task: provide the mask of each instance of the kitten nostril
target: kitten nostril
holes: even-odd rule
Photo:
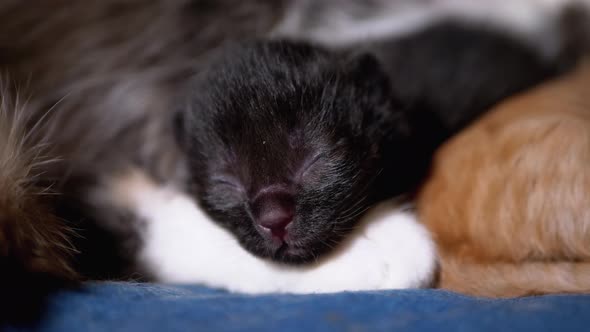
[[[270,235],[275,238],[282,240],[285,238],[287,231],[287,226],[293,221],[294,215],[294,199],[289,193],[281,192],[267,192],[258,196],[251,206],[255,222],[262,230],[262,235],[266,236]]]
[[[257,221],[260,226],[271,231],[272,236],[276,237],[282,240],[285,236],[287,232],[286,227],[290,224],[292,220],[292,216],[286,217],[281,216],[277,218],[274,217],[270,218],[265,218],[266,216],[261,219]]]

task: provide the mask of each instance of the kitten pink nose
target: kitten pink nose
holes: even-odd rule
[[[282,242],[287,234],[287,227],[293,220],[295,207],[293,195],[283,191],[269,190],[260,193],[253,202],[251,207],[255,223],[259,232],[266,237],[271,237]]]

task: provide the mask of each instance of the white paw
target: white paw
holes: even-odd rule
[[[407,209],[399,206],[389,201],[385,201],[371,209],[362,219],[358,230],[349,236],[349,242],[302,277],[293,290],[299,292],[332,292],[348,290],[369,290],[415,288],[427,286],[432,280],[436,265],[436,254],[435,247],[427,230],[416,221],[414,214]]]
[[[359,228],[340,249],[312,266],[300,267],[282,265],[253,256],[239,245],[233,236],[216,224],[184,193],[156,185],[144,176],[133,175],[118,180],[110,186],[113,198],[135,212],[145,223],[144,246],[139,258],[154,274],[159,281],[170,283],[197,283],[239,292],[254,293],[284,292],[293,293],[320,293],[344,291],[411,288],[424,286],[431,280],[435,266],[435,250],[429,235],[422,225],[418,224],[411,213],[389,202],[385,202],[372,209],[362,220]]]

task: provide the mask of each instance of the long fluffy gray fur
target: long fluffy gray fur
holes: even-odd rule
[[[161,181],[172,181],[181,173],[180,156],[176,151],[169,119],[173,109],[175,92],[184,78],[190,75],[224,42],[260,37],[268,32],[282,15],[283,5],[281,1],[265,0],[241,1],[221,0],[171,0],[141,1],[95,0],[80,2],[53,0],[30,3],[14,0],[0,2],[0,72],[7,74],[28,101],[25,109],[3,103],[0,121],[0,190],[8,186],[19,190],[0,193],[0,229],[16,229],[1,216],[12,208],[34,209],[24,197],[26,187],[13,184],[27,182],[36,174],[42,174],[41,183],[59,194],[53,205],[62,208],[82,206],[86,209],[83,214],[62,213],[74,227],[86,227],[78,223],[89,216],[116,224],[108,227],[134,228],[112,215],[109,208],[90,198],[89,190],[99,184],[102,176],[124,171],[132,167],[141,167]],[[58,162],[35,165],[35,174],[27,171],[35,164],[22,138],[28,136],[27,146],[45,146],[44,154]],[[5,88],[2,92],[4,101],[16,98],[15,92]],[[47,212],[38,212],[36,222],[43,223]],[[62,253],[63,262],[68,262],[68,254]],[[66,263],[62,270],[71,270]],[[65,230],[57,237],[65,237]],[[59,247],[64,243],[53,241]]]

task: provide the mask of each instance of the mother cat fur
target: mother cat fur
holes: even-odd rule
[[[500,297],[563,292],[590,292],[590,175],[587,170],[590,158],[590,58],[570,74],[503,102],[478,121],[444,145],[436,154],[432,174],[419,195],[418,208],[420,218],[434,236],[439,249],[441,273],[440,287],[469,294]]]

